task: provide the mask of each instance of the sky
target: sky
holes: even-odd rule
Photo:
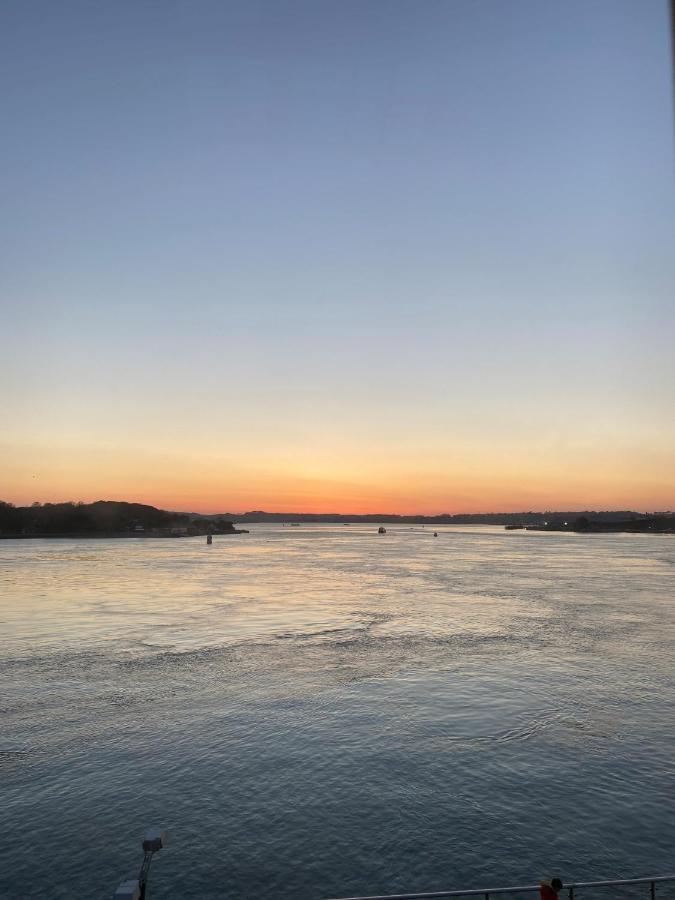
[[[662,0],[441,0],[346,0],[43,2],[15,0],[0,11],[0,204],[0,334],[0,498],[12,502],[119,499],[202,513],[246,510],[428,513],[541,509],[675,509],[675,165],[668,10]]]

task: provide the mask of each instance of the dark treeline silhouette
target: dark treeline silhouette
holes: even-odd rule
[[[627,510],[595,511],[577,511],[535,511],[504,513],[446,514],[435,516],[385,514],[350,515],[343,514],[275,513],[252,511],[238,515],[227,513],[222,516],[239,522],[328,523],[336,524],[359,523],[381,523],[407,525],[466,525],[489,524],[501,525],[511,529],[525,528],[535,530],[589,532],[675,533],[675,516],[669,513],[643,513]]]
[[[377,523],[442,525],[447,524],[459,525],[466,524],[493,524],[502,525],[513,524],[532,525],[541,524],[545,521],[562,521],[574,519],[584,516],[589,520],[618,521],[644,518],[645,514],[631,511],[572,511],[568,512],[550,511],[536,511],[501,513],[443,514],[434,516],[387,514],[364,514],[360,515],[336,513],[296,513],[290,512],[276,513],[257,510],[238,514],[228,513],[212,514],[212,517],[221,517],[239,522],[275,522],[284,523],[293,522],[342,524],[347,523]]]
[[[170,537],[189,535],[237,533],[232,522],[287,523],[382,523],[406,525],[456,525],[493,524],[516,528],[591,532],[604,531],[667,532],[675,530],[675,516],[668,513],[647,514],[629,511],[594,511],[490,513],[426,516],[383,514],[364,515],[303,513],[276,513],[252,511],[237,515],[229,513],[207,515],[162,510],[149,505],[116,501],[99,501],[92,503],[37,503],[23,508],[0,501],[0,537],[47,537],[70,536],[113,537],[129,536]]]
[[[16,507],[12,504],[0,501],[0,537],[107,536],[179,536],[183,534],[235,533],[232,522],[222,517],[212,518],[162,510],[149,505],[114,501],[99,501],[88,504],[74,502],[36,504],[26,507]]]

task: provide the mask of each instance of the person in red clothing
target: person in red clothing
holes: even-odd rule
[[[540,884],[540,896],[541,900],[557,900],[558,894],[563,886],[562,882],[559,878],[555,877],[548,881],[542,881]]]

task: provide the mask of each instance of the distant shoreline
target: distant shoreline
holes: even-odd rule
[[[223,517],[211,518],[194,514],[172,512],[141,504],[118,501],[98,501],[89,504],[79,503],[36,503],[28,507],[16,507],[9,503],[0,501],[0,538],[38,538],[43,539],[55,537],[76,539],[95,538],[113,539],[132,538],[172,538],[192,536],[241,533],[246,530],[235,528],[233,522]]]
[[[519,531],[553,533],[588,534],[675,535],[675,516],[665,525],[648,521],[616,523],[596,522],[589,527],[575,527],[571,525],[505,525],[505,531]],[[181,534],[118,532],[104,533],[76,532],[66,533],[0,534],[0,540],[120,540],[124,539],[141,540],[173,540],[206,536],[206,532]],[[212,537],[224,537],[250,533],[248,529],[234,529],[230,531],[213,531]],[[499,523],[451,523],[446,527],[463,527],[495,525]],[[304,521],[304,525],[324,524],[347,525],[352,523],[321,522],[315,523]],[[407,523],[385,520],[387,525],[402,526]],[[377,524],[377,522],[355,522],[352,524]],[[250,524],[285,524],[279,523],[259,522]]]
[[[0,540],[17,540],[72,539],[115,540],[122,539],[145,540],[178,540],[190,537],[204,537],[206,534],[151,534],[126,532],[102,533],[80,532],[82,533],[53,533],[31,534],[0,534]],[[213,532],[213,537],[223,537],[250,533],[245,529],[234,529],[233,531],[219,532]]]
[[[509,524],[540,525],[547,521],[557,521],[574,520],[583,516],[590,520],[615,521],[640,520],[653,515],[671,515],[671,513],[644,513],[631,510],[603,510],[531,511],[446,514],[431,515],[384,513],[353,514],[333,513],[313,513],[249,511],[237,514],[230,512],[208,514],[190,513],[193,518],[223,519],[239,523],[254,523],[347,524],[376,523],[433,525],[476,524],[504,525]]]
[[[584,532],[606,532],[675,533],[675,515],[670,512],[641,513],[628,510],[586,511],[529,511],[525,512],[421,515],[316,513],[271,513],[256,509],[242,514],[222,513],[207,515],[200,513],[162,510],[148,505],[121,501],[96,501],[92,503],[36,503],[22,508],[0,501],[0,538],[47,538],[56,537],[76,539],[93,538],[114,539],[131,538],[173,538],[190,536],[246,533],[244,528],[235,528],[233,524],[262,523],[300,526],[304,524],[420,526],[424,527],[488,525],[505,527],[510,530],[524,529]]]

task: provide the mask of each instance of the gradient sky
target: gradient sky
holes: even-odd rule
[[[443,512],[554,508],[675,508],[675,165],[667,4],[658,0],[424,0],[181,2],[35,2],[5,2],[0,15],[1,201],[2,393],[0,498],[16,502],[116,498],[203,511],[273,510]]]

